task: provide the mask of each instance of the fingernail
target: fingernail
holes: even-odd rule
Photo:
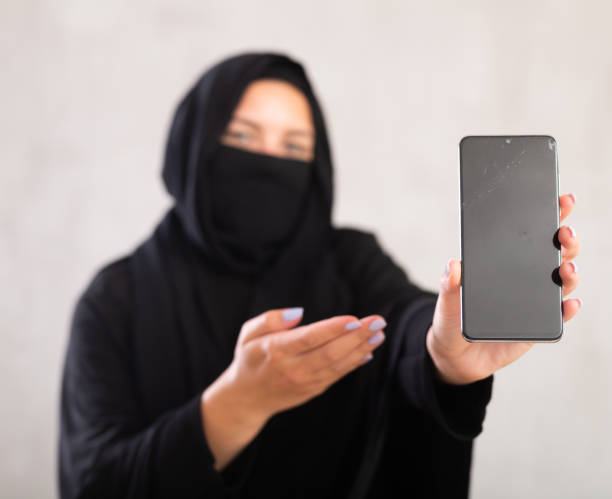
[[[369,330],[372,331],[376,331],[383,328],[387,324],[385,320],[381,318],[377,318],[376,320],[372,322],[369,326]]]
[[[579,303],[579,307],[582,308],[583,303],[581,298],[576,298],[576,299]]]
[[[361,323],[360,321],[355,321],[348,323],[345,325],[345,329],[348,330],[354,330],[360,328],[362,324]]]
[[[379,332],[371,336],[368,341],[370,345],[375,345],[379,343],[383,340],[384,336],[384,334],[383,333],[379,331]]]
[[[576,233],[574,228],[570,225],[567,226],[571,233],[572,238],[576,238]]]
[[[568,194],[572,197],[574,204],[576,203],[576,198],[575,194],[572,193]]]
[[[446,262],[445,271],[445,277],[448,278],[450,273],[450,263],[452,259],[453,258],[449,259],[447,263]]]
[[[365,362],[366,362],[372,359],[373,357],[374,356],[370,353],[369,353],[365,355],[364,356],[362,360]]]
[[[577,274],[578,268],[577,264],[574,261],[570,261],[572,262],[568,262],[573,266],[573,270],[575,274],[576,272]]]
[[[296,319],[302,316],[303,312],[303,307],[295,307],[286,309],[282,312],[282,316],[285,321],[288,321]]]

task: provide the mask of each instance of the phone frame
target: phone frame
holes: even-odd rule
[[[558,343],[562,338],[564,331],[562,286],[557,285],[559,289],[560,309],[560,331],[557,337],[549,338],[474,338],[465,334],[464,325],[463,258],[464,249],[463,220],[462,172],[461,163],[461,148],[462,142],[466,139],[477,137],[480,138],[501,138],[510,139],[531,137],[546,138],[554,143],[555,155],[556,196],[557,202],[555,203],[557,216],[556,219],[557,223],[556,232],[560,229],[559,183],[558,154],[558,147],[556,139],[553,136],[544,134],[510,135],[499,134],[497,135],[467,135],[461,138],[458,144],[458,168],[459,209],[460,242],[459,247],[461,271],[460,286],[460,310],[461,333],[463,338],[470,343],[488,342],[495,343]],[[561,250],[557,250],[558,262],[557,269],[562,263]]]

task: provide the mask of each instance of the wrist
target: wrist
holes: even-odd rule
[[[201,397],[202,414],[204,418],[204,408],[206,405],[206,411],[213,417],[221,419],[232,424],[232,426],[247,429],[260,428],[266,423],[270,416],[267,412],[262,410],[249,402],[249,398],[245,392],[240,388],[236,382],[230,365],[215,381],[204,390]]]
[[[434,367],[434,376],[439,380],[445,383],[455,385],[464,385],[475,381],[462,376],[452,368],[452,363],[439,352],[439,349],[436,349],[436,341],[432,325],[428,330],[426,336],[426,347]]]
[[[258,412],[249,410],[248,406],[244,404],[245,399],[237,388],[236,384],[231,382],[231,378],[226,371],[219,376],[202,394],[200,399],[202,424],[206,440],[215,460],[214,467],[219,471],[225,468],[255,437],[261,430],[266,423],[267,417]]]

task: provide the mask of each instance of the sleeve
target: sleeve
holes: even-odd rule
[[[412,406],[432,416],[448,433],[461,440],[471,440],[481,433],[487,407],[492,394],[493,375],[469,384],[455,385],[444,382],[436,376],[434,363],[426,347],[426,334],[432,323],[437,295],[430,293],[430,304],[425,304],[412,313],[405,323],[404,339],[397,369],[397,379],[402,394]]]
[[[207,444],[201,422],[199,395],[187,401],[181,406],[167,412],[151,423],[144,423],[131,373],[128,335],[125,329],[124,317],[104,307],[109,305],[85,293],[78,300],[72,319],[62,378],[60,408],[59,467],[59,485],[61,498],[113,497],[118,498],[186,497],[215,498],[223,496],[222,478],[213,466],[214,458]]]
[[[380,244],[375,234],[351,228],[344,228],[336,230],[336,249],[340,266],[355,292],[356,305],[359,315],[382,314],[388,321],[386,344],[393,343],[399,350],[395,374],[399,387],[399,394],[411,405],[435,418],[446,431],[460,439],[472,439],[481,432],[487,404],[491,398],[493,375],[468,385],[453,385],[442,382],[435,375],[435,367],[426,347],[425,338],[432,321],[438,295],[413,283],[404,269],[400,267]],[[395,335],[402,335],[396,343]],[[383,348],[392,348],[383,344]]]

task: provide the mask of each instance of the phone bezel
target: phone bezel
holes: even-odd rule
[[[459,180],[458,184],[459,192],[459,216],[460,238],[459,251],[461,268],[460,291],[460,308],[461,332],[464,339],[469,342],[491,342],[502,343],[506,342],[519,343],[556,343],[560,341],[563,335],[564,327],[562,312],[562,287],[559,285],[560,315],[560,330],[556,336],[543,338],[541,337],[529,337],[523,338],[513,337],[509,338],[473,337],[466,333],[464,325],[464,310],[463,275],[463,262],[464,244],[463,221],[462,170],[461,155],[461,150],[464,140],[472,138],[499,138],[510,139],[531,137],[532,138],[542,138],[553,141],[554,145],[555,170],[556,184],[556,193],[557,203],[555,203],[557,216],[556,221],[556,232],[560,227],[559,186],[558,151],[558,145],[556,139],[550,135],[515,135],[499,134],[497,135],[467,135],[461,138],[458,144],[458,174]],[[557,252],[558,267],[560,267],[562,258],[560,249]]]

